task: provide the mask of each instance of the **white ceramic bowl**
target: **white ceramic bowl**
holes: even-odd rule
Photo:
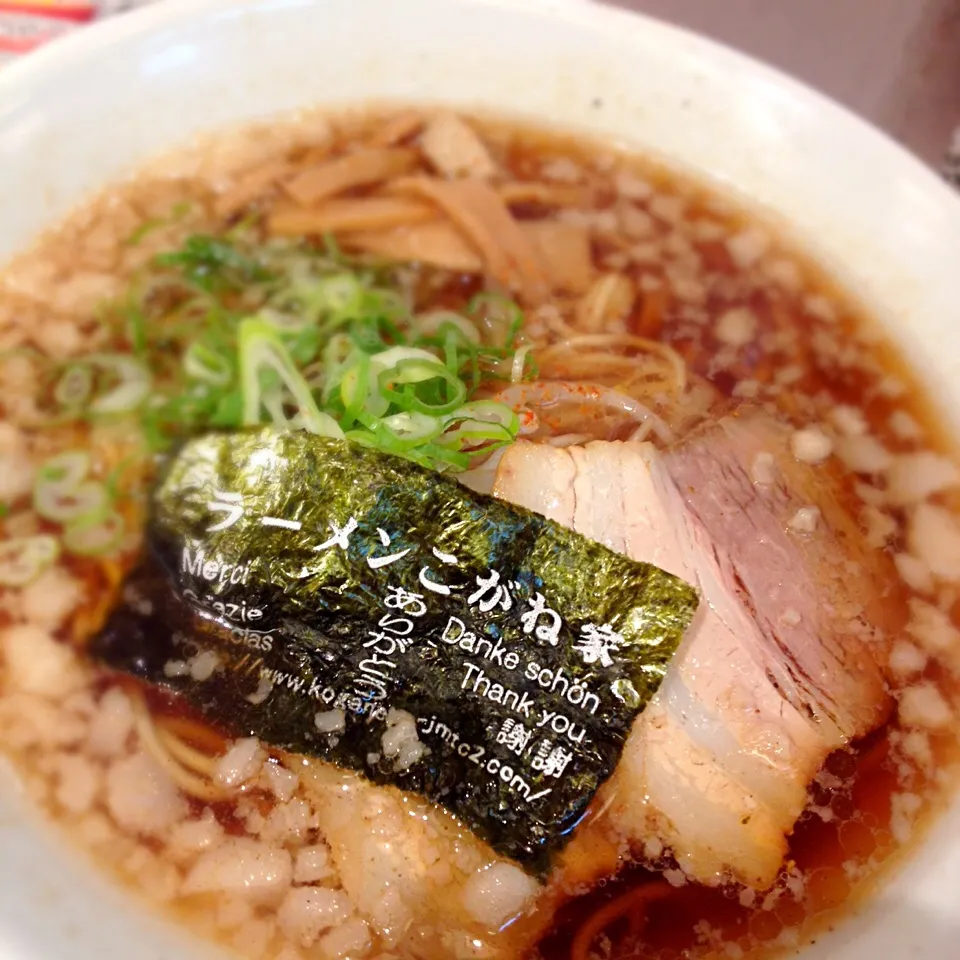
[[[872,128],[802,85],[726,49],[662,24],[576,0],[170,0],[59,43],[0,74],[0,259],[26,244],[39,229],[66,213],[79,198],[192,134],[306,105],[391,99],[440,102],[487,109],[581,131],[655,152],[766,209],[879,317],[924,379],[949,424],[960,429],[960,338],[954,332],[960,301],[960,201],[934,175]],[[151,960],[209,952],[114,888],[30,816],[12,787],[0,791],[0,957]],[[939,822],[927,842],[866,909],[804,953],[805,960],[865,960],[957,957],[960,928],[960,805]]]

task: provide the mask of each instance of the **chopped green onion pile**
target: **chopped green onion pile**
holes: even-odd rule
[[[514,302],[488,293],[473,298],[462,311],[440,310],[417,314],[411,297],[403,296],[400,270],[347,261],[329,241],[325,252],[305,243],[261,242],[241,229],[226,237],[193,236],[178,250],[157,257],[138,278],[125,300],[105,309],[107,350],[54,366],[41,358],[48,388],[43,399],[51,425],[122,418],[136,422],[154,452],[162,452],[181,437],[209,428],[233,428],[268,423],[358,442],[438,470],[462,472],[517,436],[520,421],[511,407],[476,395],[487,380],[520,380],[534,374],[529,346],[521,338],[522,315]],[[72,449],[49,460],[38,469],[33,492],[33,509],[58,532],[0,542],[0,586],[23,587],[54,563],[62,551],[79,556],[104,556],[118,551],[126,537],[115,480],[93,478],[89,453]]]
[[[501,403],[471,399],[483,380],[522,380],[530,371],[529,347],[520,342],[521,312],[511,301],[495,295],[476,296],[463,312],[443,310],[417,315],[386,271],[346,261],[336,250],[322,251],[303,243],[261,242],[241,235],[228,238],[193,235],[180,250],[157,257],[125,302],[111,309],[117,350],[72,361],[58,372],[52,391],[58,416],[93,419],[137,412],[153,450],[164,451],[177,437],[207,428],[231,428],[270,422],[324,436],[344,437],[440,470],[465,471],[482,456],[515,439],[520,425],[514,411]],[[87,488],[75,495],[94,496]]]

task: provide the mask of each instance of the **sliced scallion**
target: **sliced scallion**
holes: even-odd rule
[[[87,358],[89,362],[105,372],[115,377],[118,381],[108,392],[98,397],[91,403],[89,408],[92,413],[102,415],[125,413],[135,410],[150,393],[151,379],[149,372],[145,366],[132,357],[120,354],[96,354]]]
[[[60,544],[55,537],[47,534],[0,541],[0,586],[16,588],[27,586],[55,562],[60,552]]]
[[[125,525],[122,517],[114,510],[102,515],[82,518],[72,522],[65,527],[62,537],[63,547],[70,553],[81,556],[102,556],[115,552],[122,542],[125,532]]]
[[[90,398],[93,390],[93,373],[88,364],[76,363],[67,367],[58,380],[54,388],[54,400],[61,408],[74,409],[84,406]]]
[[[338,438],[343,438],[343,431],[332,417],[320,411],[308,386],[294,364],[276,331],[263,321],[255,318],[249,318],[241,322],[239,336],[240,375],[244,425],[254,425],[261,422],[263,404],[263,376],[272,374],[285,387],[297,409],[294,419],[283,418],[283,425],[295,424],[317,435]]]
[[[84,517],[101,514],[108,501],[107,491],[103,484],[93,480],[89,480],[67,489],[48,484],[38,484],[34,491],[33,504],[35,510],[42,518],[58,523],[67,523]]]
[[[224,386],[230,383],[232,376],[232,370],[229,360],[216,351],[201,343],[197,342],[190,345],[184,357],[183,362],[184,371],[191,379],[216,386]]]

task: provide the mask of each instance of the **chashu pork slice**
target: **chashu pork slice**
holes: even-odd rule
[[[771,585],[780,575],[812,584],[808,593],[789,592],[790,604],[824,586],[818,553],[837,554],[836,534],[823,523],[823,545],[816,549],[790,532],[783,514],[812,493],[786,463],[786,475],[763,490],[727,463],[742,443],[748,456],[754,447],[725,423],[664,455],[649,444],[598,442],[564,449],[518,442],[501,458],[494,494],[534,510],[635,559],[653,562],[695,584],[702,593],[702,604],[658,694],[635,724],[615,774],[604,788],[603,805],[619,830],[638,843],[656,839],[668,846],[689,875],[708,884],[728,875],[759,889],[771,884],[786,852],[786,839],[805,803],[807,785],[828,753],[882,720],[889,706],[861,610],[845,643],[836,617],[850,613],[842,597],[821,593],[796,612],[814,621],[805,632],[776,630],[785,599]],[[723,479],[707,485],[696,478],[696,467],[708,462],[712,442],[731,478],[730,503],[752,502],[742,521],[754,530],[741,541],[722,523]],[[849,669],[860,669],[859,679],[835,678],[843,694],[835,693],[829,676],[819,674],[816,684],[800,683],[794,678],[813,657],[809,650],[791,651],[790,642],[820,644],[820,630],[829,649],[825,662],[850,651]],[[757,429],[776,465],[784,439],[775,426],[759,419]],[[734,565],[724,534],[741,555]],[[832,502],[825,507],[824,519],[840,508]],[[753,563],[762,568],[754,574],[739,568]],[[786,492],[786,482],[796,483],[799,493]],[[683,460],[688,450],[695,467]]]

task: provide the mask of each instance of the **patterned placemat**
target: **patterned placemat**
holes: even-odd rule
[[[92,21],[120,13],[157,0],[0,0],[0,65],[17,59],[58,38],[82,28]]]

